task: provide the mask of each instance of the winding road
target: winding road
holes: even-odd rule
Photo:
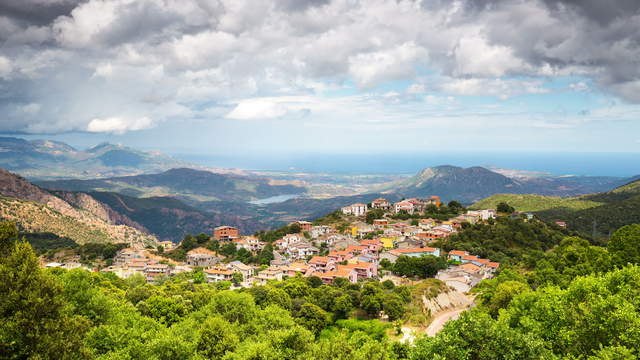
[[[462,307],[456,308],[439,313],[434,317],[432,321],[429,325],[426,330],[426,334],[431,337],[435,336],[444,326],[447,321],[457,319],[462,312],[466,311],[469,307]]]

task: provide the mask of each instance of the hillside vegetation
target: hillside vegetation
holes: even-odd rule
[[[619,227],[632,223],[638,222],[640,218],[640,180],[637,180],[608,192],[565,198],[548,197],[537,195],[513,195],[505,194],[495,195],[479,201],[470,207],[475,209],[484,208],[494,208],[499,202],[504,202],[515,208],[516,211],[533,212],[542,219],[548,221],[564,221],[570,229],[578,231],[586,235],[594,235],[595,229],[595,237],[608,236]]]
[[[61,237],[69,238],[80,244],[114,242],[153,244],[157,242],[155,238],[129,227],[122,225],[111,225],[88,213],[79,211],[84,216],[80,219],[65,215],[43,204],[6,197],[0,197],[0,219],[17,222],[22,231],[39,233],[44,232],[49,232]]]
[[[495,209],[500,202],[505,202],[516,209],[516,211],[525,212],[537,212],[557,208],[563,208],[571,210],[582,210],[598,206],[604,203],[585,199],[585,197],[572,197],[566,198],[551,196],[547,196],[532,194],[497,194],[479,201],[470,206],[470,209]]]

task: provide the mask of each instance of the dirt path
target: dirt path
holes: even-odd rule
[[[468,307],[459,307],[461,308],[456,308],[439,313],[434,317],[432,321],[429,325],[426,330],[426,334],[431,337],[435,336],[444,326],[447,321],[458,318],[460,314],[468,309]]]

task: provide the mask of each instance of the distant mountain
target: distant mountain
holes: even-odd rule
[[[281,182],[273,183],[271,179],[225,174],[220,174],[207,171],[183,168],[169,170],[163,173],[89,180],[68,180],[46,181],[36,182],[40,186],[54,190],[81,191],[87,192],[96,191],[115,192],[134,197],[149,196],[169,196],[181,198],[189,202],[214,201],[247,201],[268,198],[273,196],[293,194],[302,194],[306,192],[306,188]]]
[[[611,177],[579,177],[575,176],[557,177],[552,176],[510,177],[482,167],[474,167],[464,168],[447,165],[424,169],[413,177],[386,186],[385,192],[399,194],[406,197],[423,197],[433,195],[438,195],[445,201],[456,200],[465,203],[472,203],[486,197],[496,194],[535,194],[564,197],[609,190],[624,183],[627,179]]]
[[[0,167],[13,171],[31,179],[86,178],[96,178],[159,172],[173,168],[191,166],[187,163],[156,152],[142,151],[119,145],[104,143],[98,145],[85,151],[78,150],[62,142],[46,140],[38,140],[28,141],[23,139],[6,137],[0,137]]]
[[[110,192],[92,192],[88,194],[102,203],[106,204],[119,213],[144,226],[152,234],[156,236],[161,240],[180,241],[186,234],[211,233],[213,228],[222,225],[237,226],[243,234],[250,234],[270,226],[248,216],[240,216],[223,208],[216,212],[208,212],[194,208],[177,199],[169,197],[155,197],[137,198]]]
[[[611,191],[566,198],[550,197],[530,194],[524,195],[504,194],[494,195],[473,204],[471,208],[495,208],[496,203],[505,202],[512,206],[518,211],[533,212],[541,218],[550,221],[564,221],[570,229],[581,232],[586,235],[593,235],[595,230],[596,237],[608,235],[620,227],[626,225],[640,222],[640,180],[634,180]]]
[[[130,219],[115,212],[108,206],[85,194],[61,194],[65,199],[50,193],[30,183],[23,178],[0,168],[0,219],[17,221],[22,231],[43,233],[47,232],[62,237],[70,238],[80,244],[91,242],[110,242],[135,244],[152,245],[157,242],[156,238],[145,233],[143,227]]]

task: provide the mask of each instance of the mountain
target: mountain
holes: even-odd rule
[[[48,189],[86,192],[97,191],[115,192],[134,197],[149,196],[171,196],[180,198],[190,202],[211,201],[249,201],[281,195],[302,194],[306,192],[305,187],[280,182],[276,183],[269,179],[228,174],[220,174],[207,171],[184,168],[178,168],[155,174],[150,174],[89,180],[61,180],[36,182],[38,185]]]
[[[640,222],[640,180],[634,180],[611,191],[566,198],[549,197],[528,194],[524,195],[502,194],[492,196],[473,204],[471,208],[495,208],[496,203],[505,202],[512,206],[518,211],[533,212],[542,219],[549,221],[564,221],[570,229],[578,231],[586,235],[606,236],[621,226]]]
[[[22,231],[42,233],[47,232],[62,237],[70,238],[80,244],[91,242],[107,242],[152,245],[157,242],[156,238],[145,233],[142,226],[128,218],[117,213],[110,208],[87,195],[76,195],[62,194],[68,199],[73,198],[73,204],[62,198],[33,185],[23,178],[0,168],[0,219],[5,220],[17,221]]]
[[[169,197],[152,197],[138,198],[110,192],[90,192],[88,195],[113,209],[123,215],[144,226],[147,231],[162,240],[167,240],[176,242],[182,239],[186,234],[211,233],[213,228],[222,225],[237,226],[243,234],[250,234],[269,227],[269,225],[253,219],[249,216],[241,216],[234,213],[230,213],[223,208],[218,212],[209,212],[194,208],[177,199]]]
[[[496,194],[535,194],[564,197],[609,190],[629,180],[613,177],[557,176],[507,176],[501,173],[481,167],[474,167],[464,168],[453,166],[445,165],[436,167],[424,169],[412,177],[386,186],[383,190],[388,193],[395,193],[407,197],[424,197],[432,195],[438,195],[445,201],[456,200],[465,203],[472,203],[486,197]]]
[[[10,170],[31,179],[90,178],[97,178],[158,172],[178,167],[191,166],[187,163],[156,152],[136,150],[125,146],[107,143],[103,143],[84,151],[78,150],[67,144],[61,142],[46,140],[36,140],[28,141],[23,139],[7,137],[0,137],[0,167]]]

